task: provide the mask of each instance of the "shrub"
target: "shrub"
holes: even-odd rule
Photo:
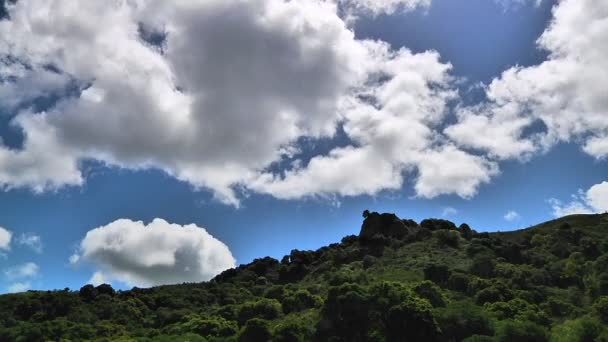
[[[543,342],[548,341],[547,332],[543,327],[532,322],[515,320],[507,320],[499,323],[496,334],[496,341],[503,342],[510,342],[514,341],[523,342]]]
[[[362,261],[363,263],[363,268],[367,269],[374,265],[376,263],[377,259],[376,257],[369,255],[365,255]]]
[[[608,296],[602,296],[596,301],[594,305],[594,309],[597,314],[601,320],[605,323],[608,323]]]
[[[430,306],[425,302],[414,297],[404,302],[389,309],[386,325],[386,337],[388,341],[433,341],[437,340],[441,332],[433,316]]]
[[[449,247],[457,248],[459,247],[460,235],[459,233],[455,231],[445,230],[439,230],[434,233],[435,236],[437,240],[439,246],[442,247],[448,246]]]
[[[585,317],[574,320],[570,320],[566,321],[561,324],[554,327],[551,332],[551,341],[559,342],[582,341],[606,341],[607,339],[600,339],[599,336],[608,337],[608,332],[605,326],[597,320],[586,317]]]
[[[427,266],[423,269],[425,280],[429,280],[435,283],[440,285],[446,283],[450,276],[451,272],[447,266],[443,265],[432,264]]]
[[[182,334],[187,333],[195,333],[201,336],[208,337],[227,337],[235,335],[238,331],[236,322],[227,320],[221,317],[205,317],[203,318],[196,315],[191,317],[184,323],[179,324],[169,331],[175,334],[176,333]]]
[[[312,308],[319,307],[322,305],[322,299],[318,296],[313,295],[307,290],[300,290],[289,296],[284,299],[282,304],[283,312],[287,314],[292,312],[296,312],[301,311]]]
[[[239,342],[255,342],[268,341],[271,339],[271,335],[269,327],[269,322],[265,320],[257,318],[254,318],[247,321],[245,325],[240,332],[238,338]]]
[[[432,307],[428,302],[413,295],[406,287],[399,283],[381,282],[366,288],[353,284],[344,284],[340,286],[330,288],[327,299],[322,310],[322,318],[318,326],[317,339],[323,340],[366,341],[379,336],[386,336],[388,341],[416,340],[432,341],[438,339],[439,329],[432,313]]]
[[[472,264],[470,268],[470,272],[475,275],[482,277],[487,278],[494,276],[495,266],[496,268],[496,262],[493,258],[488,256],[482,255],[483,256],[478,256],[474,258]]]
[[[469,286],[469,276],[465,274],[459,273],[453,273],[449,278],[447,283],[447,287],[452,290],[464,293],[466,292]]]
[[[444,307],[446,304],[446,300],[440,288],[436,285],[430,281],[423,281],[413,286],[413,291],[420,297],[428,300],[433,307]]]
[[[281,303],[276,300],[272,299],[261,299],[254,302],[249,302],[244,304],[239,308],[237,316],[239,323],[242,324],[249,320],[253,318],[258,318],[270,320],[274,319],[279,317],[281,313]]]
[[[474,335],[493,335],[494,332],[491,321],[485,312],[479,307],[467,302],[452,303],[444,309],[438,309],[437,318],[444,337],[458,341]]]
[[[273,342],[301,342],[313,340],[313,337],[315,332],[314,327],[313,316],[296,316],[287,318],[279,323],[274,330]]]
[[[477,293],[476,298],[476,303],[480,305],[482,305],[486,303],[491,303],[498,302],[504,300],[504,298],[501,291],[495,287],[491,286],[484,289],[483,289]]]

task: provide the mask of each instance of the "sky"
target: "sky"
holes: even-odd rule
[[[68,0],[0,1],[0,159],[0,293],[80,287],[88,283],[109,283],[121,289],[208,280],[221,271],[266,255],[279,259],[293,249],[316,249],[360,231],[363,209],[391,213],[418,221],[432,217],[467,223],[479,231],[515,230],[569,214],[606,212],[608,203],[608,3],[600,0],[213,0],[180,1],[128,0],[75,2]]]

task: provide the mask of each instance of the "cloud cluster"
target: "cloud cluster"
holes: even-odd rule
[[[96,284],[115,281],[137,286],[152,286],[156,285],[206,281],[224,270],[235,266],[235,260],[227,246],[212,236],[204,229],[193,224],[183,226],[169,223],[161,219],[156,219],[147,225],[140,221],[121,219],[104,226],[90,230],[81,242],[78,254],[69,259],[71,263],[79,263],[86,261],[94,264],[98,269],[89,281]]]
[[[608,47],[605,43],[608,39],[608,3],[594,0],[563,0],[553,8],[553,19],[538,41],[539,46],[549,52],[549,59],[539,65],[528,67],[514,67],[505,71],[485,89],[489,102],[473,107],[461,108],[458,113],[459,122],[445,130],[446,134],[460,145],[483,151],[498,159],[526,158],[535,153],[546,150],[561,142],[581,142],[585,152],[599,159],[608,156],[608,98],[605,93],[608,88]]]
[[[13,279],[18,279],[29,278],[37,276],[39,272],[39,266],[32,262],[27,262],[27,263],[9,268],[5,272],[5,276],[10,279],[15,280]]]
[[[18,244],[29,248],[35,252],[40,254],[43,250],[43,245],[41,237],[39,235],[32,233],[23,233],[16,239],[16,243]]]
[[[385,14],[392,14],[398,11],[408,12],[420,8],[424,9],[429,7],[431,4],[431,0],[337,0],[337,2],[348,10],[354,12],[368,12],[374,15]]]
[[[588,214],[608,212],[608,182],[604,182],[591,186],[587,191],[579,190],[578,194],[573,194],[570,202],[564,203],[562,201],[555,199],[550,199],[550,203],[552,206],[554,216],[559,217],[576,214]]]
[[[36,263],[28,262],[23,264],[14,266],[7,269],[4,272],[5,277],[11,282],[7,288],[8,293],[22,292],[31,289],[31,278],[35,278],[39,275],[40,269]]]
[[[565,0],[556,5],[553,20],[538,42],[551,53],[549,59],[538,66],[511,68],[485,88],[488,101],[469,107],[457,106],[457,122],[450,124],[448,108],[459,99],[450,66],[435,52],[413,53],[405,48],[395,50],[384,42],[357,39],[341,12],[340,7],[367,9],[372,15],[429,6],[429,0],[346,0],[156,1],[150,0],[88,1],[79,5],[70,0],[33,0],[9,5],[10,20],[0,20],[0,80],[0,98],[11,98],[5,105],[13,115],[12,127],[22,130],[25,138],[21,149],[0,145],[0,186],[27,187],[40,191],[84,183],[79,164],[91,158],[112,166],[133,169],[157,168],[196,187],[211,190],[220,201],[239,206],[240,190],[267,194],[284,199],[362,195],[400,189],[409,176],[417,196],[428,198],[451,193],[468,199],[499,173],[500,160],[528,158],[563,141],[581,141],[586,152],[600,159],[608,154],[607,87],[607,5],[591,0]],[[336,138],[336,132],[345,132],[344,142],[322,154],[302,158],[298,141]],[[27,105],[40,98],[59,97],[43,110]],[[292,166],[278,170],[272,166],[287,164]]]
[[[451,66],[442,62],[436,52],[415,54],[406,49],[392,50],[387,43],[357,39],[332,1],[255,0],[244,2],[227,2],[218,0],[162,2],[144,0],[107,2],[93,1],[78,5],[66,0],[50,2],[35,0],[9,6],[11,20],[0,21],[0,35],[8,38],[0,42],[0,55],[12,57],[3,61],[3,73],[13,75],[0,82],[20,109],[11,123],[25,132],[23,149],[0,148],[0,183],[7,187],[29,187],[39,191],[69,185],[80,185],[84,180],[78,166],[83,159],[93,159],[128,169],[158,168],[197,187],[211,189],[219,200],[238,206],[236,189],[243,188],[284,198],[298,198],[308,196],[373,194],[403,186],[405,174],[417,174],[416,189],[420,196],[431,197],[451,192],[469,198],[498,171],[496,165],[482,156],[472,155],[446,140],[437,129],[445,117],[447,103],[457,97],[449,73]],[[299,139],[333,138],[338,127],[343,127],[351,143],[280,173],[267,172],[270,166],[285,159],[286,151],[297,151]],[[391,12],[392,8],[426,6],[429,1],[350,1],[351,5]],[[21,104],[49,93],[66,94],[44,111],[37,113]],[[348,177],[341,170],[350,169]]]

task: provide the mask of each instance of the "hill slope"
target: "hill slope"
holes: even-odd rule
[[[263,258],[224,272],[210,282],[167,286],[116,292],[109,285],[85,286],[78,291],[36,291],[0,296],[0,341],[70,341],[93,340],[122,341],[309,341],[574,341],[608,341],[608,215],[575,215],[544,223],[524,230],[500,233],[477,233],[465,224],[458,227],[451,222],[443,220],[424,220],[419,224],[411,220],[402,220],[392,214],[366,213],[360,236],[346,236],[341,242],[313,251],[293,251],[280,261],[270,258]]]

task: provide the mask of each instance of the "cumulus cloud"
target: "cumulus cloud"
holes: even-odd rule
[[[16,243],[23,246],[27,247],[31,249],[37,253],[42,253],[43,249],[43,247],[42,240],[40,236],[33,233],[23,233],[16,239]]]
[[[17,282],[13,283],[8,286],[7,291],[9,293],[13,293],[24,292],[32,288],[30,281],[25,281],[27,282]]]
[[[147,225],[140,221],[121,219],[104,226],[90,230],[81,242],[79,254],[70,258],[71,263],[87,261],[98,267],[90,281],[97,284],[107,282],[117,281],[136,286],[152,286],[156,285],[206,281],[224,270],[235,266],[235,260],[227,246],[209,234],[205,229],[192,224],[183,226],[169,223],[161,219],[156,219]]]
[[[459,212],[458,210],[452,207],[447,207],[443,208],[441,215],[445,217],[450,216],[452,216],[458,214]]]
[[[14,266],[9,268],[4,272],[6,277],[10,279],[18,279],[29,278],[37,276],[40,270],[39,266],[35,263],[31,262],[28,262],[21,265]]]
[[[522,218],[521,217],[519,213],[515,211],[511,210],[506,213],[503,218],[507,221],[512,222],[517,221]]]
[[[608,212],[608,182],[603,182],[590,187],[587,191],[579,190],[577,194],[573,194],[571,200],[565,203],[555,198],[549,200],[553,210],[553,214],[557,217],[559,217],[576,214],[587,214]]]
[[[12,232],[2,227],[0,227],[0,252],[2,251],[6,251],[10,250],[10,246],[12,238]]]
[[[431,4],[431,0],[338,0],[339,4],[348,10],[356,12],[367,12],[374,15],[385,14],[392,14],[398,11],[408,12],[420,8],[424,9],[429,7]]]
[[[72,91],[42,113],[27,109],[15,111],[12,126],[22,129],[26,139],[21,150],[0,146],[0,183],[7,187],[28,187],[40,191],[84,183],[78,163],[91,158],[115,166],[134,169],[157,168],[196,187],[210,189],[222,202],[239,205],[238,188],[271,194],[279,198],[370,194],[401,188],[406,174],[416,175],[416,189],[422,198],[452,193],[469,198],[498,171],[496,165],[485,157],[471,154],[450,143],[438,130],[445,116],[447,103],[457,98],[448,63],[443,63],[436,51],[415,54],[406,49],[396,51],[383,42],[356,39],[334,1],[255,0],[244,2],[228,2],[219,0],[162,2],[156,1],[89,1],[81,5],[67,0],[52,2],[34,0],[9,6],[11,20],[0,21],[0,55],[12,56],[3,65],[3,73],[14,75],[0,82],[17,105],[49,93],[61,93],[69,82]],[[341,126],[352,143],[278,173],[267,172],[270,166],[285,159],[285,151],[296,151],[299,139],[332,138]],[[377,1],[349,0],[350,5],[368,9],[375,13],[428,6],[429,0],[402,0]],[[457,162],[452,168],[442,168],[453,156]],[[163,39],[152,42],[148,37],[154,33]],[[342,171],[348,166],[349,176]]]
[[[459,122],[445,130],[446,134],[460,145],[481,150],[500,159],[523,158],[540,151],[545,151],[560,142],[582,142],[584,151],[597,158],[604,158],[608,152],[608,98],[605,93],[608,88],[608,47],[605,43],[608,39],[608,3],[594,0],[563,0],[553,8],[553,19],[538,41],[539,47],[549,52],[549,58],[541,64],[529,67],[516,66],[504,71],[501,77],[493,80],[485,90],[489,101],[472,108],[461,108],[458,114]],[[540,124],[544,129],[533,129]]]
[[[401,188],[410,178],[418,197],[431,198],[449,193],[469,198],[499,173],[500,160],[527,159],[563,141],[582,142],[584,152],[602,159],[608,152],[608,120],[606,47],[608,6],[591,0],[563,0],[554,7],[554,18],[537,43],[550,52],[548,60],[536,66],[510,68],[484,88],[488,100],[474,106],[457,106],[455,124],[448,124],[447,108],[458,98],[450,64],[442,61],[437,52],[413,53],[405,48],[396,51],[385,42],[356,39],[339,7],[364,8],[376,14],[429,6],[429,0],[363,0],[321,1],[254,0],[243,2],[212,0],[162,2],[150,0],[76,3],[66,0],[53,1],[33,0],[9,6],[11,20],[0,20],[0,57],[0,83],[0,96],[12,99],[4,105],[11,110],[13,128],[22,130],[25,138],[21,149],[0,145],[0,184],[6,188],[27,187],[39,192],[85,182],[79,164],[91,158],[112,166],[133,169],[157,168],[198,188],[210,189],[219,201],[239,206],[240,190],[267,194],[284,199],[368,195]],[[338,130],[345,133],[345,143],[325,153],[299,159],[299,140],[334,139]],[[59,100],[40,113],[25,104],[44,96],[59,96]],[[290,166],[279,170],[270,167],[287,161]]]

